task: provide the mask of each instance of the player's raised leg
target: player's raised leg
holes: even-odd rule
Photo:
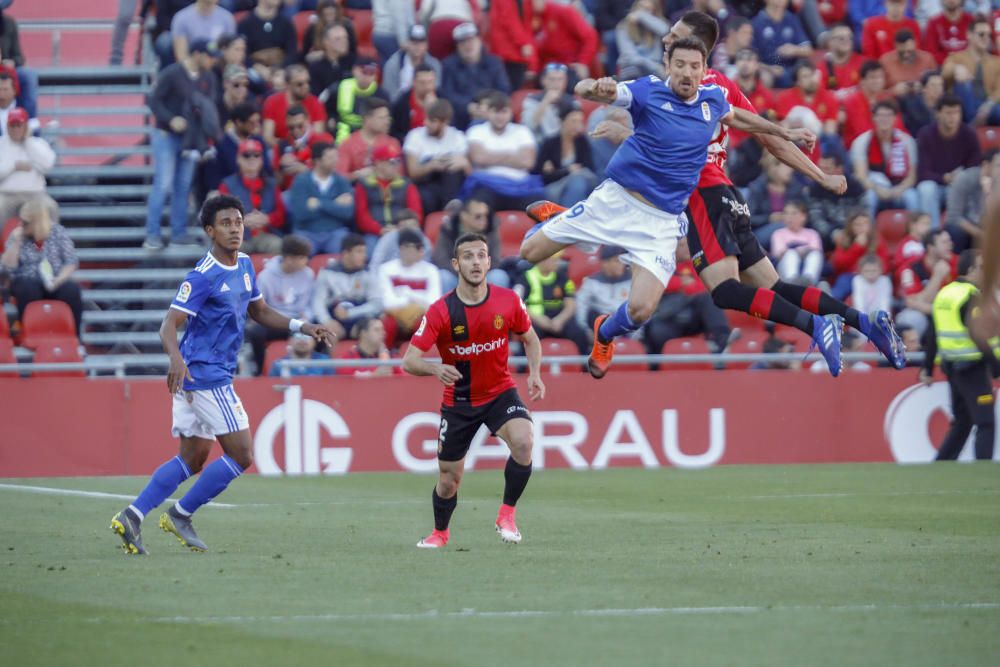
[[[828,315],[837,315],[843,318],[847,324],[866,336],[870,341],[897,370],[906,366],[905,350],[901,338],[895,330],[890,314],[885,311],[878,311],[871,314],[863,313],[832,297],[816,287],[793,284],[781,280],[769,259],[765,258],[740,273],[741,283],[768,288],[791,303],[811,313],[823,316]]]
[[[601,315],[594,321],[594,344],[588,362],[588,370],[593,377],[599,379],[604,377],[611,365],[614,352],[614,338],[638,330],[654,313],[661,297],[670,273],[663,279],[644,267],[633,262],[629,298],[609,315]],[[674,251],[677,244],[674,240]]]
[[[520,543],[522,538],[516,524],[516,506],[528,483],[532,470],[533,427],[531,420],[524,418],[517,418],[508,420],[496,433],[508,446],[511,452],[506,464],[504,474],[505,481],[502,504],[499,509],[495,524],[497,531],[504,543]]]
[[[464,471],[464,457],[456,461],[439,460],[439,479],[432,492],[432,504],[434,519],[434,529],[429,535],[418,542],[416,546],[420,548],[440,548],[446,546],[450,538],[450,519],[457,505],[458,497],[458,491]]]

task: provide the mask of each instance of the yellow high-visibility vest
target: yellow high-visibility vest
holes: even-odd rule
[[[954,281],[941,289],[933,301],[932,314],[938,341],[939,359],[945,361],[976,361],[982,359],[982,353],[971,338],[967,328],[961,317],[961,308],[969,299],[980,292],[972,283],[961,281]],[[1000,359],[1000,337],[993,337],[989,342],[996,356]]]

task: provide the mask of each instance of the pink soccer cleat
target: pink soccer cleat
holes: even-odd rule
[[[496,521],[496,530],[500,535],[503,542],[516,544],[520,543],[522,538],[515,522],[516,508],[512,506],[501,504]]]
[[[446,529],[442,531],[435,529],[430,535],[424,538],[417,543],[417,548],[434,549],[441,548],[447,545],[450,537],[450,530]]]

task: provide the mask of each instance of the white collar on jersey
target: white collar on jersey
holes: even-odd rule
[[[702,87],[700,83],[694,96],[686,100],[681,100],[684,104],[693,105],[698,101]],[[668,76],[664,83],[665,85],[674,95],[679,97],[675,91],[670,87],[670,77]]]

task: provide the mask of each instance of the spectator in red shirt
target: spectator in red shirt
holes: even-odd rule
[[[410,130],[424,126],[426,121],[428,108],[438,99],[437,89],[438,79],[437,72],[430,64],[420,64],[415,69],[412,87],[401,93],[391,110],[392,122],[390,134],[399,141],[403,141]]]
[[[531,0],[533,9],[532,26],[535,48],[538,55],[538,66],[541,67],[550,62],[567,63],[580,79],[588,78],[590,74],[590,66],[596,57],[598,46],[597,32],[586,21],[575,7],[556,3],[549,0]]]
[[[860,68],[865,60],[864,56],[854,51],[854,32],[848,23],[833,25],[828,34],[828,50],[819,54],[816,62],[821,74],[821,85],[830,91],[838,91],[838,97],[852,91],[860,81]]]
[[[236,196],[243,204],[247,212],[244,216],[244,242],[241,250],[248,253],[258,253],[275,254],[281,250],[281,239],[278,234],[284,229],[286,213],[283,201],[274,178],[264,174],[263,167],[265,154],[263,145],[253,139],[246,139],[239,146],[237,156],[238,172],[224,179],[218,188],[220,193]]]
[[[896,325],[912,327],[922,337],[928,325],[928,317],[931,313],[933,301],[939,290],[955,278],[955,270],[956,258],[953,252],[953,242],[946,230],[935,230],[928,233],[924,239],[925,252],[922,258],[914,260],[899,271],[899,292],[904,301],[905,307],[896,317]]]
[[[398,147],[383,144],[372,151],[373,172],[368,176],[355,182],[355,212],[357,229],[366,236],[370,256],[379,236],[395,226],[397,219],[404,210],[408,209],[416,213],[418,221],[422,224],[423,218],[422,204],[417,189],[409,179],[401,175],[402,153]]]
[[[776,103],[776,110],[779,119],[784,119],[794,107],[802,106],[812,109],[822,124],[822,135],[836,135],[838,130],[839,105],[833,93],[820,87],[820,81],[819,72],[814,63],[807,61],[801,61],[795,68],[793,72],[794,87],[787,89],[778,95]]]
[[[936,59],[938,64],[942,64],[948,55],[962,51],[968,47],[967,33],[973,21],[973,16],[963,10],[963,0],[941,0],[942,13],[930,19],[926,26],[925,39],[925,47]]]
[[[875,60],[893,50],[895,33],[904,28],[909,29],[917,39],[919,48],[920,27],[916,20],[905,16],[906,0],[885,0],[886,15],[882,16],[875,16],[866,18],[862,26],[862,46],[861,51],[865,58]]]
[[[752,49],[746,48],[736,54],[736,72],[734,80],[744,94],[757,110],[759,114],[772,121],[776,119],[776,99],[774,93],[764,85],[759,76],[760,64],[758,53]],[[750,135],[734,128],[730,128],[729,144],[730,150],[734,150]]]
[[[906,224],[906,234],[900,241],[893,255],[891,264],[894,274],[898,277],[899,272],[907,265],[923,257],[925,253],[924,238],[931,229],[931,219],[928,213],[921,212],[911,212]]]
[[[286,124],[289,134],[287,138],[281,139],[274,148],[273,159],[275,171],[281,174],[280,188],[284,191],[288,189],[295,177],[299,174],[312,169],[312,146],[318,142],[333,143],[333,138],[324,132],[315,132],[303,107],[299,105],[291,106],[286,115]]]
[[[847,221],[844,229],[834,233],[836,247],[831,257],[831,262],[835,278],[835,282],[831,290],[831,295],[838,300],[845,300],[851,293],[853,277],[857,272],[860,259],[870,253],[874,253],[881,259],[883,271],[888,271],[889,252],[886,245],[875,231],[871,216],[865,211],[861,210],[852,214]]]
[[[844,121],[841,131],[845,146],[850,146],[857,137],[864,132],[873,129],[873,121],[872,110],[876,102],[885,100],[891,96],[885,85],[885,71],[877,61],[868,61],[863,64],[860,72],[861,80],[857,90],[844,98],[842,104],[844,115]],[[904,129],[901,119],[897,114],[895,121],[898,129]]]
[[[368,98],[365,102],[362,114],[362,127],[350,135],[339,147],[337,171],[353,182],[372,174],[372,163],[371,156],[374,148],[384,145],[389,145],[401,151],[400,142],[389,135],[391,116],[388,104],[380,98]]]
[[[321,133],[325,131],[327,115],[323,105],[318,98],[310,93],[310,77],[308,69],[304,65],[290,65],[286,70],[288,85],[286,90],[272,94],[264,103],[262,113],[264,119],[263,134],[268,144],[274,147],[280,139],[287,139],[289,135],[286,123],[286,117],[289,107],[296,105],[302,106],[309,117],[314,132]]]
[[[489,50],[503,61],[510,82],[511,90],[522,88],[527,74],[539,71],[533,33],[530,29],[534,12],[532,3],[521,0],[492,0],[489,13],[490,19]]]
[[[845,20],[847,16],[847,0],[819,0],[817,4],[819,13],[822,20],[825,25],[830,26]]]
[[[934,70],[937,64],[932,54],[917,48],[917,41],[915,35],[907,27],[897,32],[894,39],[894,50],[884,54],[879,58],[879,62],[884,68],[886,80],[886,87],[893,90],[894,95],[898,97],[905,95],[915,89],[914,85],[926,71]]]
[[[345,354],[338,355],[337,359],[370,359],[387,360],[391,359],[392,355],[386,344],[386,331],[382,320],[375,318],[364,318],[355,325],[352,332],[357,341]],[[339,375],[354,375],[360,377],[402,375],[403,371],[401,367],[393,367],[381,365],[368,367],[349,367],[339,369]]]

